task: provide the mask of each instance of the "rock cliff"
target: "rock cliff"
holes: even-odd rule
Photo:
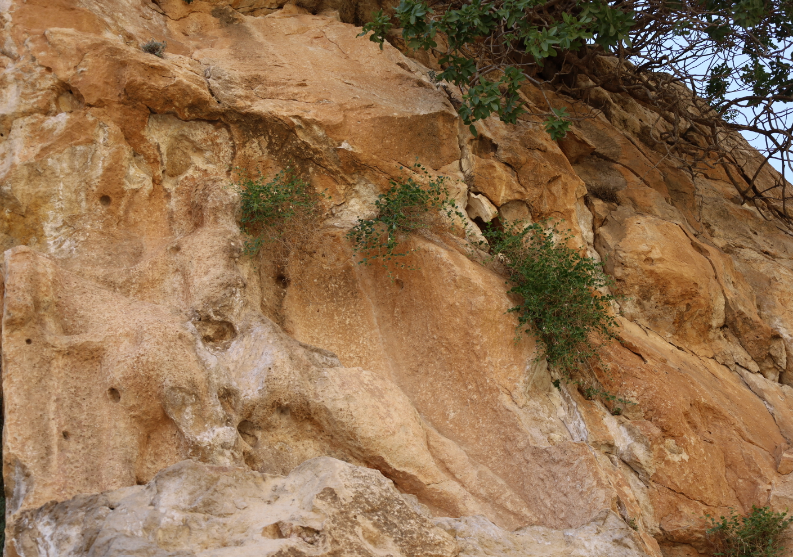
[[[704,549],[704,514],[761,505],[793,507],[793,253],[792,236],[742,203],[728,177],[718,167],[693,177],[646,139],[658,115],[632,99],[599,89],[590,101],[596,116],[577,122],[564,141],[552,142],[539,122],[480,121],[476,138],[458,120],[451,95],[429,77],[434,60],[355,37],[376,2],[237,0],[6,0],[2,2],[0,130],[0,225],[2,320],[3,474],[7,503],[6,556],[64,555],[374,555],[691,556]],[[374,211],[374,200],[417,159],[433,174],[445,174],[459,207],[473,219],[555,218],[571,229],[580,247],[604,262],[619,298],[618,340],[603,348],[602,386],[636,403],[617,416],[600,400],[586,400],[572,384],[555,386],[529,335],[515,340],[516,320],[503,275],[475,261],[461,239],[440,233],[410,236],[410,269],[392,276],[380,267],[356,265],[346,231]],[[325,219],[308,248],[282,262],[266,249],[252,257],[244,254],[234,177],[240,169],[270,175],[288,166],[298,170],[324,198]],[[163,58],[141,51],[140,44],[152,39],[168,43]]]

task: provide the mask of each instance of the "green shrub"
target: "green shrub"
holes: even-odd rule
[[[793,517],[788,518],[786,512],[775,512],[767,506],[761,507],[752,506],[751,512],[744,516],[737,515],[732,508],[728,517],[721,516],[718,520],[709,515],[704,515],[713,526],[706,532],[713,545],[714,555],[728,557],[775,557],[781,553],[781,538],[784,531],[793,521]]]
[[[164,52],[167,45],[166,41],[160,42],[153,40],[151,40],[141,45],[141,50],[147,53],[152,54],[158,57],[163,58]]]
[[[417,165],[413,168],[428,179],[426,185],[419,184],[413,177],[390,182],[391,186],[387,192],[379,195],[374,204],[378,214],[373,219],[360,220],[346,235],[352,242],[354,251],[361,256],[358,264],[369,265],[378,260],[386,269],[391,263],[400,268],[409,268],[394,259],[406,256],[414,250],[400,251],[399,246],[409,234],[420,230],[441,226],[438,220],[439,213],[443,211],[451,220],[456,216],[463,216],[458,211],[446,188],[446,176],[430,177],[421,165]]]
[[[288,168],[267,182],[261,174],[254,178],[244,174],[240,178],[233,186],[239,193],[241,201],[240,228],[247,237],[245,244],[245,253],[251,255],[257,253],[263,245],[274,243],[288,252],[309,237],[316,229],[322,214],[321,201],[324,195],[315,191],[308,183],[300,178],[292,168]]]
[[[599,399],[605,404],[612,406],[610,411],[612,415],[621,415],[623,412],[623,407],[636,405],[637,403],[613,394],[597,386],[585,385],[579,382],[579,389],[585,399],[590,400]]]
[[[570,237],[560,234],[555,226],[537,223],[526,226],[522,223],[511,223],[500,229],[489,225],[482,231],[490,246],[490,254],[507,268],[512,285],[510,292],[519,295],[521,302],[509,310],[518,314],[519,328],[534,334],[541,344],[541,351],[537,358],[546,358],[549,366],[560,372],[567,380],[593,358],[598,359],[598,341],[613,338],[616,323],[610,311],[610,303],[614,298],[597,290],[610,284],[610,279],[603,273],[601,265],[593,259],[584,256],[566,244]]]

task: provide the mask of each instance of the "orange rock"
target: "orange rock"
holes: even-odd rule
[[[596,88],[591,99],[603,114],[579,122],[559,145],[528,117],[512,127],[490,118],[477,123],[477,138],[461,125],[451,101],[460,95],[429,80],[428,69],[386,43],[382,51],[346,22],[362,20],[376,3],[309,2],[280,8],[282,1],[174,0],[122,6],[108,0],[8,1],[2,33],[0,138],[0,245],[4,251],[2,332],[5,484],[9,487],[9,525],[29,508],[87,493],[148,482],[161,469],[187,457],[285,475],[308,458],[331,456],[381,471],[412,501],[426,505],[452,531],[470,534],[471,551],[521,551],[529,530],[501,532],[526,526],[561,554],[569,549],[556,527],[605,544],[604,555],[628,546],[679,557],[705,547],[703,514],[768,504],[780,509],[792,500],[787,453],[793,438],[793,240],[741,201],[720,170],[694,176],[657,149],[650,132],[657,115],[631,98]],[[497,265],[458,236],[432,232],[404,239],[409,269],[358,266],[344,233],[361,218],[369,218],[390,180],[406,176],[417,157],[431,175],[448,174],[450,194],[462,211],[471,194],[499,221],[557,219],[576,236],[571,243],[604,260],[620,294],[619,341],[602,349],[609,370],[595,370],[606,390],[637,402],[612,416],[613,401],[587,401],[546,368],[529,331],[516,340],[514,301]],[[280,267],[266,245],[256,258],[243,257],[233,168],[270,175],[290,165],[326,198],[327,221]],[[139,46],[152,38],[169,43],[163,59],[143,52]],[[572,107],[572,100],[551,94],[553,102]],[[525,87],[530,102],[540,93]]]

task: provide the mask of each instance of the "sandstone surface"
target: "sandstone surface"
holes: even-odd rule
[[[2,321],[3,473],[7,502],[7,556],[45,555],[51,543],[64,555],[203,555],[254,554],[678,556],[704,550],[705,515],[769,504],[781,511],[793,501],[790,475],[793,422],[793,238],[740,201],[724,173],[691,174],[646,143],[650,109],[616,92],[594,91],[595,118],[578,122],[564,141],[553,143],[536,120],[478,122],[476,138],[458,121],[453,95],[428,77],[432,59],[356,37],[374,3],[177,0],[7,0],[1,5],[0,222]],[[595,372],[602,387],[636,404],[589,400],[546,367],[530,334],[516,335],[515,303],[496,264],[485,265],[461,234],[428,232],[405,238],[406,269],[359,265],[346,234],[394,180],[411,174],[416,159],[433,175],[443,174],[474,238],[482,222],[555,219],[613,276],[620,324],[617,341],[602,350],[609,369]],[[289,166],[324,194],[324,222],[285,260],[269,246],[253,257],[244,254],[235,181],[241,172],[272,174]],[[168,42],[163,59],[139,49],[150,38]]]

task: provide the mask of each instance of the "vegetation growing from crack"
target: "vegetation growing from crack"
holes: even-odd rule
[[[556,227],[548,223],[526,225],[522,223],[509,223],[502,227],[488,226],[482,231],[487,242],[479,245],[506,268],[512,287],[510,292],[519,296],[520,303],[509,310],[518,314],[518,329],[536,336],[542,347],[536,358],[543,358],[568,381],[594,361],[600,362],[597,339],[604,341],[614,337],[615,320],[610,311],[613,295],[601,293],[602,287],[612,284],[598,262],[581,254],[566,244],[571,236],[560,233]],[[416,164],[417,175],[392,181],[389,190],[379,195],[375,205],[378,214],[370,219],[361,219],[347,234],[362,265],[378,263],[391,271],[392,267],[414,269],[399,260],[416,250],[402,248],[408,235],[426,229],[449,230],[465,220],[449,195],[445,176],[431,177],[422,166]],[[621,413],[621,407],[635,403],[611,394],[601,388],[584,385],[589,398],[598,398],[610,403],[616,413]]]
[[[462,217],[448,191],[446,184],[448,179],[443,176],[432,177],[419,163],[413,166],[414,175],[403,179],[390,181],[391,187],[384,193],[379,195],[375,202],[376,216],[369,219],[361,219],[347,234],[359,259],[358,264],[369,265],[377,262],[389,270],[393,267],[405,269],[413,268],[402,262],[404,257],[415,251],[415,249],[403,249],[402,246],[408,235],[422,230],[433,229],[439,230],[449,228],[456,218]],[[440,221],[444,216],[450,219],[444,223]]]
[[[784,532],[793,521],[793,517],[787,517],[787,512],[774,512],[769,506],[757,507],[753,505],[751,511],[747,514],[742,516],[737,514],[734,509],[730,509],[729,516],[721,516],[717,519],[709,514],[704,517],[710,521],[712,527],[707,530],[707,535],[712,547],[714,555],[726,557],[776,557],[782,553],[782,536]]]
[[[242,172],[233,186],[240,196],[241,207],[240,228],[247,238],[244,247],[244,252],[249,255],[254,255],[265,245],[270,245],[277,261],[283,264],[291,251],[304,244],[318,228],[323,212],[322,201],[326,195],[314,190],[309,183],[301,178],[293,168],[287,168],[268,180],[260,174],[254,177]]]
[[[408,48],[433,52],[443,69],[435,78],[458,88],[462,97],[457,113],[475,136],[474,122],[494,114],[508,124],[523,118],[544,121],[546,130],[555,140],[563,137],[574,120],[593,116],[596,110],[610,110],[602,92],[608,91],[656,113],[656,120],[641,125],[640,138],[664,158],[696,174],[720,165],[745,201],[754,204],[766,218],[776,217],[793,228],[793,188],[785,178],[793,166],[793,0],[620,0],[402,0],[391,15],[378,11],[362,32],[382,47],[390,28],[397,26]],[[765,141],[764,159],[758,159],[736,134],[747,131]],[[782,178],[763,171],[769,160],[777,160],[783,171]],[[535,86],[531,92],[523,87],[526,83]]]
[[[151,40],[140,46],[142,51],[156,56],[162,58],[164,57],[164,52],[168,44],[164,41],[160,42],[153,40]]]
[[[528,224],[517,222],[507,224],[502,227],[488,226],[482,231],[489,244],[490,254],[506,268],[512,286],[509,292],[517,295],[521,302],[510,310],[518,315],[519,328],[537,337],[542,349],[537,357],[547,359],[548,365],[568,380],[588,366],[592,360],[600,362],[598,338],[601,342],[615,337],[616,322],[610,310],[612,295],[601,292],[602,288],[611,285],[610,279],[603,271],[599,263],[567,245],[569,234],[561,233],[551,222]]]
[[[605,403],[608,403],[611,407],[610,412],[614,415],[621,415],[625,406],[633,406],[638,403],[618,396],[598,386],[586,385],[580,382],[579,387],[581,392],[585,399],[590,400],[599,399]]]

